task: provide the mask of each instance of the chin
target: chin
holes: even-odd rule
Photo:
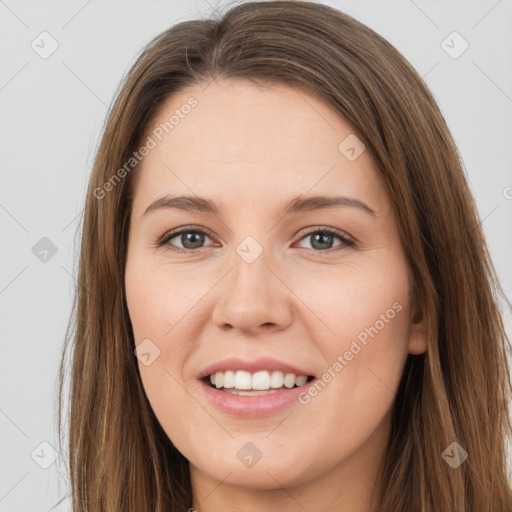
[[[193,463],[200,472],[209,475],[211,479],[227,484],[255,490],[269,490],[278,487],[289,487],[305,483],[306,467],[301,467],[297,458],[300,452],[295,452],[295,456],[286,461],[282,457],[263,454],[259,460],[247,466],[239,460],[238,456],[230,457],[213,457],[207,460],[200,461],[200,465]]]

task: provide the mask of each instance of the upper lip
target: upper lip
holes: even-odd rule
[[[236,358],[229,358],[212,364],[203,369],[196,378],[201,379],[207,377],[218,372],[224,372],[228,370],[244,370],[253,373],[263,370],[272,371],[281,371],[284,373],[292,373],[298,376],[302,375],[307,376],[314,375],[309,371],[305,370],[279,360],[271,358],[261,358],[249,361]]]

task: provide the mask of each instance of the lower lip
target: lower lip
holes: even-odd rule
[[[239,417],[259,417],[268,416],[277,412],[298,401],[299,394],[307,391],[309,387],[315,383],[317,379],[313,379],[312,381],[302,386],[263,395],[250,396],[244,395],[237,395],[215,389],[211,387],[202,380],[199,381],[205,394],[212,403],[219,409],[225,413]]]

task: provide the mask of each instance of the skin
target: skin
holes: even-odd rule
[[[368,150],[351,162],[337,148],[355,130],[329,106],[316,97],[282,85],[258,86],[247,81],[218,79],[209,85],[193,86],[167,99],[150,129],[164,122],[192,96],[199,102],[142,161],[132,209],[125,280],[128,307],[136,345],[149,338],[161,352],[148,367],[138,361],[143,384],[152,407],[165,432],[190,463],[195,509],[202,512],[215,511],[309,510],[365,512],[378,510],[380,469],[390,432],[390,412],[408,352],[416,355],[426,350],[424,318],[411,302],[411,283],[391,201],[375,169]],[[349,348],[360,332],[376,323],[396,302],[402,307],[378,332],[307,404],[295,403],[274,415],[256,419],[238,418],[220,411],[203,396],[196,376],[205,366],[229,357],[252,359],[268,355],[307,370],[320,378]],[[333,207],[281,217],[279,211],[287,200],[300,195],[343,195],[359,199],[375,211],[375,218],[357,207]],[[206,196],[219,206],[219,215],[159,208],[142,215],[150,203],[166,194]],[[208,235],[195,246],[178,234],[167,243],[178,249],[200,247],[196,254],[181,254],[155,244],[170,230],[189,226],[194,233],[201,227]],[[263,253],[249,265],[235,250],[250,235],[262,246]],[[337,236],[315,245],[315,227],[340,229],[356,246],[345,246]],[[252,468],[241,463],[236,454],[249,441],[263,454]]]

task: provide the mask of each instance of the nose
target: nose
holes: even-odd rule
[[[235,253],[231,269],[217,288],[217,297],[212,316],[212,320],[215,325],[225,331],[235,329],[248,333],[255,334],[259,331],[280,330],[287,328],[292,320],[292,302],[293,294],[286,285],[286,276],[283,276],[264,251],[254,262],[249,263]]]

